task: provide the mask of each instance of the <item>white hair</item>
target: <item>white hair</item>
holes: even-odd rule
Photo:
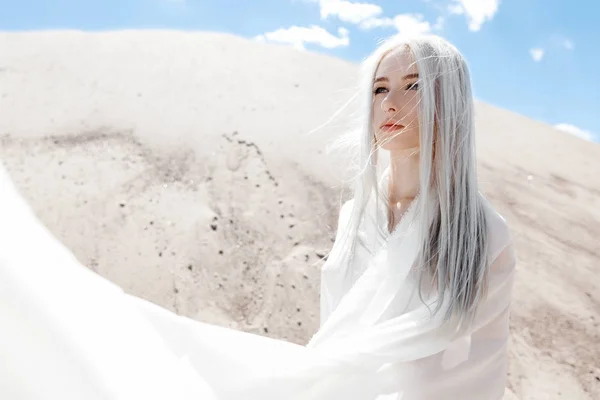
[[[418,105],[420,136],[420,185],[417,206],[418,223],[423,233],[415,269],[420,272],[420,279],[427,277],[436,288],[440,298],[448,298],[448,305],[444,307],[446,320],[456,315],[462,321],[471,320],[480,301],[486,293],[488,270],[487,222],[477,183],[473,101],[469,71],[465,59],[451,43],[437,36],[428,35],[413,37],[394,36],[382,43],[363,63],[361,87],[359,91],[360,111],[359,134],[346,136],[357,151],[357,171],[353,185],[353,206],[348,223],[341,230],[331,252],[350,266],[358,245],[368,248],[357,233],[367,225],[373,207],[377,208],[382,200],[390,213],[388,197],[378,188],[378,148],[372,126],[373,108],[373,82],[378,66],[385,55],[397,49],[406,49],[412,55],[419,74]],[[344,272],[346,289],[354,283],[357,273],[350,268]],[[439,302],[435,312],[439,311],[441,306]]]

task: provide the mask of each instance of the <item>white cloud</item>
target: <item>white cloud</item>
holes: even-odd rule
[[[574,43],[570,40],[571,39],[565,38],[562,42],[563,47],[568,50],[572,50],[574,47]]]
[[[591,132],[583,130],[571,124],[562,123],[555,125],[555,128],[562,131],[579,137],[589,141],[596,141],[596,136]]]
[[[563,49],[569,50],[573,50],[575,46],[574,42],[570,39],[566,37],[563,35],[557,34],[555,34],[551,36],[549,40],[551,41],[552,45]]]
[[[538,62],[541,61],[544,55],[544,50],[540,48],[534,48],[530,50],[530,54],[534,61]]]
[[[263,42],[271,42],[288,44],[298,49],[305,50],[305,44],[315,44],[325,48],[329,48],[344,47],[349,45],[349,31],[344,28],[338,28],[338,37],[330,33],[322,27],[313,25],[309,27],[303,27],[293,26],[289,28],[281,28],[272,32],[268,32],[257,36],[253,39]]]
[[[394,26],[394,22],[392,18],[386,17],[384,18],[371,18],[363,21],[359,24],[360,28],[367,30],[383,27],[390,27]]]
[[[442,30],[445,22],[445,18],[441,16],[438,16],[436,20],[436,22],[433,27],[434,30]]]
[[[394,27],[402,34],[414,34],[427,33],[431,31],[432,27],[429,22],[423,20],[423,16],[419,14],[399,14],[392,18],[388,17],[381,17],[383,10],[379,5],[366,2],[356,2],[345,0],[304,0],[305,2],[318,3],[320,7],[320,14],[322,19],[326,19],[330,17],[336,17],[341,21],[358,25],[362,29],[366,30],[383,27]],[[439,17],[436,23],[436,29],[441,29],[443,25],[444,19]]]
[[[368,30],[383,27],[395,27],[400,34],[408,34],[406,35],[427,33],[431,31],[432,27],[429,22],[424,20],[422,15],[418,14],[399,14],[392,18],[388,17],[381,17],[383,10],[379,5],[366,2],[356,2],[345,0],[304,0],[302,1],[313,3],[318,3],[320,7],[320,14],[322,19],[326,19],[333,16],[344,22],[352,23],[357,25],[362,29]],[[434,29],[442,29],[444,21],[444,17],[438,17]]]
[[[363,21],[360,25],[361,28],[366,29],[370,29],[378,27],[395,27],[400,35],[415,35],[429,33],[432,28],[429,22],[424,20],[423,16],[419,14],[399,14],[392,18],[373,18]]]
[[[431,27],[430,23],[424,20],[422,15],[418,14],[402,14],[396,15],[393,19],[393,23],[396,28],[400,34],[412,35],[413,34],[422,34],[427,33],[431,31]]]
[[[464,8],[459,4],[451,4],[449,5],[448,6],[448,11],[451,13],[449,14],[463,15],[464,13]]]
[[[320,13],[321,19],[326,19],[330,17],[337,17],[340,21],[357,24],[369,19],[374,18],[382,14],[382,8],[378,5],[371,3],[355,2],[344,0],[304,0],[305,2],[318,3],[320,8]]]
[[[448,5],[448,9],[451,14],[456,14],[460,15],[465,14],[468,20],[469,29],[472,31],[479,31],[484,22],[491,21],[498,10],[500,0],[453,0],[453,4]]]
[[[382,8],[376,4],[366,3],[355,3],[343,0],[320,0],[321,8],[321,16],[324,20],[330,16],[335,16],[342,21],[356,24],[368,19],[376,17],[382,13]]]

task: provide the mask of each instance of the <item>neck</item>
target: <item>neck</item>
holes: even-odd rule
[[[390,151],[390,167],[388,185],[388,190],[392,204],[409,202],[415,198],[419,191],[419,185],[420,181],[419,172],[419,164],[420,158],[419,147],[394,151]]]

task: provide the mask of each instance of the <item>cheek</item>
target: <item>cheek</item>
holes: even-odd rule
[[[374,98],[372,107],[373,113],[373,119],[374,119],[378,118],[381,114],[381,103],[379,100],[375,99]]]
[[[409,123],[412,129],[410,130],[417,128],[418,130],[419,121],[419,117],[418,104],[419,103],[410,101],[412,102],[408,103],[407,102],[406,113],[404,116],[404,120],[408,123]]]
[[[408,116],[413,119],[418,120],[419,110],[418,111],[419,103],[419,102],[415,95],[415,97],[409,102],[409,107]]]
[[[373,105],[372,117],[371,120],[373,128],[376,131],[381,124],[383,120],[383,112],[382,112],[380,107],[382,106],[376,102],[374,102]]]

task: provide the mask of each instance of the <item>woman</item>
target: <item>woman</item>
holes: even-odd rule
[[[15,399],[51,398],[238,399],[400,399],[404,400],[447,399],[501,399],[505,384],[509,309],[515,257],[506,224],[477,190],[470,84],[466,64],[456,49],[438,37],[423,37],[408,39],[394,38],[383,44],[365,64],[364,120],[361,126],[359,171],[353,199],[341,207],[337,239],[322,272],[321,327],[305,347],[183,318],[146,301],[124,294],[122,290],[77,264],[76,260],[50,236],[18,197],[7,179],[0,180],[0,242],[5,246],[0,252],[0,397]],[[378,150],[389,152],[390,165],[379,175]]]
[[[353,198],[341,208],[336,241],[330,258],[323,268],[321,286],[321,325],[325,324],[330,315],[383,247],[400,254],[396,247],[408,234],[398,227],[399,222],[409,218],[418,234],[411,235],[415,247],[403,254],[404,260],[388,257],[391,269],[409,259],[414,260],[403,278],[392,279],[386,304],[375,317],[382,323],[408,314],[425,306],[431,310],[435,328],[456,326],[457,330],[444,340],[439,330],[433,335],[444,342],[435,353],[417,358],[403,367],[404,399],[495,399],[503,397],[506,375],[509,306],[515,262],[514,251],[506,223],[479,192],[477,184],[473,101],[467,64],[457,49],[441,37],[427,36],[408,40],[396,36],[381,45],[364,63],[364,120],[359,133],[360,167]],[[378,150],[387,151],[389,164],[378,181]],[[383,298],[383,288],[376,294]]]

